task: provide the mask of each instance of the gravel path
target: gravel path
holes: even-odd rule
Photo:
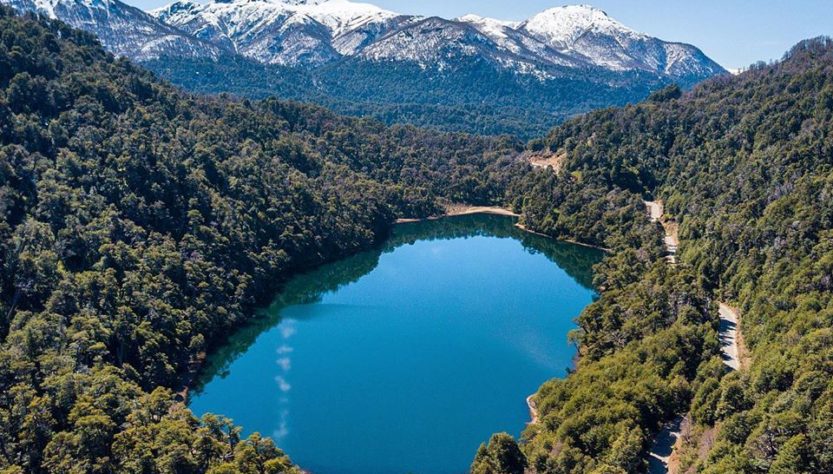
[[[669,467],[669,462],[673,452],[675,444],[682,434],[682,425],[684,420],[684,416],[679,416],[665,426],[657,435],[649,453],[648,464],[648,474],[666,474],[670,472]]]
[[[648,211],[650,217],[652,222],[659,222],[662,218],[664,214],[664,207],[662,202],[656,201],[644,201]]]
[[[530,413],[530,420],[529,424],[535,424],[539,422],[539,414],[536,403],[534,398],[537,393],[530,395],[526,398],[526,402]]]
[[[676,223],[664,220],[664,204],[660,201],[644,201],[646,207],[649,215],[652,222],[658,222],[662,225],[665,232],[664,241],[667,254],[666,259],[671,265],[676,265],[677,261],[676,256],[679,244],[677,234],[677,227]]]
[[[739,370],[741,366],[738,342],[739,317],[737,312],[732,308],[724,303],[719,303],[720,322],[719,327],[719,338],[721,346],[722,357],[724,364],[734,370]]]

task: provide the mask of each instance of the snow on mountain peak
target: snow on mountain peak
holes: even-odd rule
[[[468,14],[456,19],[457,21],[470,24],[487,36],[495,40],[499,40],[508,37],[507,29],[514,29],[518,27],[519,22],[505,21],[481,16],[474,14]]]
[[[317,5],[325,2],[328,0],[280,0],[280,3],[283,3],[291,5]]]
[[[481,16],[474,14],[468,14],[457,18],[457,22],[458,21],[469,23],[484,24],[491,24],[498,25],[511,28],[516,28],[520,22],[502,20],[486,17]]]
[[[645,36],[627,27],[610,17],[602,10],[589,5],[567,5],[546,10],[532,17],[523,23],[521,27],[530,33],[547,41],[553,46],[560,48],[568,48],[586,33],[591,32],[608,35],[625,35],[637,37]]]
[[[32,4],[40,13],[44,14],[53,19],[57,19],[60,17],[56,14],[55,10],[62,4],[63,0],[33,0]],[[78,0],[75,2],[77,6],[89,9],[96,9],[106,11],[111,7],[111,0]]]
[[[632,30],[609,16],[603,10],[587,5],[569,5],[548,9],[522,22],[505,21],[471,14],[452,20],[401,15],[370,4],[343,0],[217,0],[201,5],[189,0],[180,1],[151,13],[160,20],[204,40],[263,62],[290,65],[319,65],[346,57],[357,56],[365,59],[411,61],[426,65],[437,59],[437,55],[461,54],[476,57],[523,72],[533,70],[537,73],[553,68],[601,67],[613,71],[644,70],[662,74],[687,76],[700,73],[701,68],[720,72],[719,66],[713,65],[695,48],[667,43]],[[103,1],[99,0],[36,0],[41,1]]]
[[[412,62],[427,68],[454,64],[464,57],[519,73],[544,78],[601,68],[611,71],[640,70],[687,82],[725,72],[693,45],[670,43],[635,32],[610,17],[602,10],[586,5],[572,5],[552,8],[519,23],[468,14],[455,20],[397,14],[368,3],[346,0],[174,0],[170,5],[145,13],[116,0],[0,0],[22,11],[37,11],[97,34],[110,51],[136,59],[152,59],[161,55],[217,58],[224,54],[239,54],[263,63],[307,67],[315,67],[345,59]]]
[[[380,21],[398,16],[397,14],[371,4],[354,2],[347,0],[216,0],[198,7],[194,12],[204,15],[222,17],[231,24],[236,24],[250,20],[257,15],[265,19],[283,16],[298,16],[292,22],[303,22],[306,18],[310,18],[322,24],[331,30],[332,36],[336,37],[348,30],[356,28],[372,21]],[[176,24],[183,19],[170,19],[170,13],[183,10],[178,4],[186,3],[193,4],[188,0],[183,0],[152,11],[151,14],[158,17],[163,16],[164,21]]]
[[[263,62],[290,65],[323,63],[336,59],[341,55],[352,54],[376,37],[382,26],[399,15],[370,4],[354,2],[347,0],[215,0],[210,3],[192,5],[191,0],[181,0],[176,3],[155,10],[150,13],[164,22],[200,38],[206,39],[239,53]]]
[[[334,37],[372,21],[382,21],[399,15],[371,4],[352,2],[348,0],[298,0],[300,11],[328,27],[332,32]]]

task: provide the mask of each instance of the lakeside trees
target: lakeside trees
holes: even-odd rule
[[[5,7],[0,8],[0,320],[0,469],[30,472],[290,472],[296,470],[271,441],[255,436],[242,440],[238,429],[222,418],[197,419],[173,399],[191,360],[247,317],[293,272],[366,248],[385,236],[396,216],[425,216],[439,211],[438,197],[488,203],[501,197],[500,181],[512,175],[517,144],[509,140],[438,134],[409,127],[386,128],[376,122],[340,117],[318,108],[271,101],[255,103],[195,97],[180,92],[124,60],[106,54],[93,37],[49,20],[15,16]]]
[[[539,472],[631,472],[643,469],[643,455],[660,423],[679,413],[690,412],[696,425],[681,454],[683,465],[707,472],[833,472],[830,371],[833,252],[833,46],[825,38],[799,44],[780,64],[756,67],[739,77],[713,80],[681,96],[670,88],[640,105],[596,112],[566,123],[530,146],[567,153],[562,171],[538,171],[516,161],[516,141],[449,135],[337,116],[322,109],[272,100],[253,102],[200,98],[180,93],[127,62],[107,56],[91,37],[56,22],[15,16],[0,7],[0,405],[0,468],[15,472],[291,472],[296,469],[271,442],[257,436],[242,441],[238,430],[222,418],[195,419],[172,395],[189,360],[242,320],[292,272],[356,251],[382,239],[395,216],[424,216],[438,211],[438,198],[481,204],[509,202],[532,230],[614,249],[595,272],[604,295],[581,315],[575,336],[583,356],[571,377],[546,383],[536,398],[542,421],[528,429],[518,452],[509,438],[499,435],[476,455],[475,471],[514,470],[523,462]],[[750,370],[728,376],[718,358],[716,298],[728,299],[743,310],[743,334],[754,355]],[[680,226],[680,266],[662,263],[662,231],[646,217],[642,198],[659,196]],[[702,446],[700,432],[716,435],[713,446]]]
[[[576,236],[616,250],[616,254],[597,268],[597,282],[608,290],[581,315],[576,340],[581,344],[583,357],[571,377],[546,383],[536,398],[542,421],[525,431],[523,450],[538,472],[633,472],[644,468],[643,454],[660,422],[690,411],[695,425],[679,452],[683,468],[709,473],[833,472],[831,444],[831,342],[833,182],[833,41],[823,38],[798,43],[779,64],[757,66],[741,76],[714,79],[681,96],[673,90],[663,91],[642,104],[592,113],[555,128],[546,139],[531,145],[567,155],[561,173],[532,173],[512,184],[509,193],[527,226],[560,237]],[[743,336],[753,355],[750,369],[728,375],[717,357],[717,299],[730,301],[741,308]],[[640,199],[662,197],[671,216],[680,224],[680,266],[669,267],[659,261],[658,224],[648,231]]]

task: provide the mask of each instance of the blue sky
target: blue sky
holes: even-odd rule
[[[744,67],[758,60],[778,59],[790,47],[801,39],[822,35],[833,35],[833,0],[580,0],[576,2],[547,0],[364,0],[385,8],[402,13],[433,15],[449,18],[471,13],[503,19],[520,20],[548,8],[569,3],[587,3],[603,9],[610,15],[629,27],[666,40],[690,43],[699,47],[708,55],[727,68]],[[169,3],[169,0],[125,0],[131,4],[146,9]]]

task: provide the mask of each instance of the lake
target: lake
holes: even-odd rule
[[[256,321],[233,334],[226,345],[210,356],[199,384],[192,394],[190,406],[196,414],[217,413],[230,417],[247,431],[269,435],[297,463],[314,474],[437,473],[466,473],[478,446],[497,431],[519,435],[530,418],[525,399],[549,378],[565,376],[576,353],[566,336],[575,326],[574,319],[593,299],[591,266],[602,257],[599,251],[556,241],[517,230],[511,217],[477,215],[398,225],[382,246],[291,279],[270,307]]]

